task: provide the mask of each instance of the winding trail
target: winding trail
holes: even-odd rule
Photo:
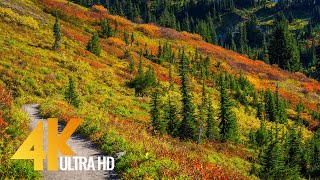
[[[92,171],[61,171],[63,170],[55,171],[47,171],[47,160],[44,160],[44,170],[42,173],[43,179],[54,180],[68,180],[72,179],[87,180],[113,179],[118,179],[117,173],[113,171],[104,171],[100,170]],[[70,147],[76,154],[76,156],[95,157],[95,163],[98,156],[103,156],[102,152],[97,149],[90,141],[76,134],[73,134],[67,143]],[[22,106],[22,109],[27,112],[30,119],[30,129],[34,129],[36,126],[42,119],[39,114],[38,104],[30,104]],[[47,139],[47,119],[44,119],[44,149],[47,153],[48,144]],[[59,134],[63,129],[63,125],[59,124]],[[59,158],[61,155],[59,153]]]

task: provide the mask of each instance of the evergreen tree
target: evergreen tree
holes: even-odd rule
[[[61,42],[62,44],[62,37],[60,29],[59,20],[57,15],[56,18],[53,30],[54,34],[55,40],[53,47],[54,50],[58,50],[60,47]]]
[[[131,36],[131,45],[132,47],[135,40],[134,33],[132,33]]]
[[[309,145],[310,151],[310,156],[308,164],[309,167],[308,168],[309,175],[314,178],[319,176],[320,168],[320,142],[320,130],[318,129],[313,135],[311,139],[310,146]]]
[[[174,86],[174,84],[172,74],[172,67],[170,64],[169,73],[169,90],[173,90]]]
[[[177,110],[176,106],[172,102],[170,93],[169,93],[167,109],[166,107],[165,112],[165,117],[167,124],[167,130],[168,134],[174,137],[176,137],[178,134],[178,127],[177,114]]]
[[[262,59],[265,63],[269,64],[270,63],[269,60],[268,47],[266,37],[266,33],[264,33],[263,36],[263,55]]]
[[[257,118],[261,120],[263,119],[263,105],[260,101],[257,106],[257,110],[256,117]]]
[[[79,98],[76,91],[76,86],[73,78],[71,77],[69,77],[69,81],[65,94],[65,98],[69,104],[73,105],[74,107],[78,108],[80,103]]]
[[[180,74],[181,80],[182,108],[181,114],[182,118],[182,121],[179,130],[179,134],[180,138],[184,139],[188,139],[189,138],[195,140],[196,140],[197,130],[198,124],[195,119],[194,112],[195,110],[194,105],[192,101],[192,97],[190,93],[189,80],[188,76],[189,70],[189,61],[185,55],[183,51],[182,53],[181,58],[181,64],[180,69],[181,73]]]
[[[265,120],[261,120],[260,123],[260,127],[255,136],[257,145],[262,148],[266,145],[267,145],[268,141],[268,132],[265,125]]]
[[[255,46],[259,45],[259,44],[261,41],[261,36],[262,36],[260,28],[258,26],[258,20],[256,16],[252,16],[249,21],[246,28],[247,28],[247,31],[248,43],[249,41],[251,46]]]
[[[161,110],[159,97],[160,95],[158,91],[155,91],[152,96],[151,110],[150,112],[154,133],[158,133],[162,134],[164,133],[166,128],[165,128],[163,120],[161,117],[161,113],[160,108]]]
[[[269,60],[271,64],[277,64],[282,68],[291,71],[295,72],[301,70],[301,65],[300,58],[296,42],[291,33],[289,32],[287,20],[283,17],[278,17],[280,20],[276,25],[274,32],[273,32],[271,41],[269,47]]]
[[[241,54],[247,54],[248,52],[248,41],[247,37],[246,24],[242,23],[244,24],[241,24],[240,29],[240,40],[239,38],[240,50]]]
[[[287,115],[285,106],[284,102],[280,99],[279,92],[279,88],[277,83],[275,95],[274,100],[275,98],[275,106],[277,114],[277,118],[278,122],[283,123],[287,123]]]
[[[117,19],[115,19],[115,24],[114,37],[118,37],[118,29],[119,23]]]
[[[144,86],[148,88],[149,87],[155,87],[157,83],[157,82],[154,72],[154,68],[150,66],[149,67],[145,75]]]
[[[107,30],[106,37],[108,38],[113,36],[113,30],[111,26],[110,21],[107,21],[107,28],[106,26]]]
[[[276,122],[277,120],[277,114],[275,106],[274,98],[270,89],[269,88],[266,92],[265,97],[265,111],[266,119],[267,119],[272,122]]]
[[[98,33],[94,32],[92,37],[90,41],[88,43],[86,49],[92,53],[98,56],[100,56],[101,51],[99,43],[99,38]]]
[[[134,61],[131,57],[129,64],[130,77],[131,79],[135,70],[135,66]]]
[[[230,141],[236,141],[238,140],[237,123],[236,117],[233,111],[232,110],[232,103],[228,94],[226,84],[226,79],[225,75],[220,74],[220,112],[219,116],[220,122],[219,129],[220,127],[220,135],[221,139],[223,142]]]
[[[124,31],[124,43],[125,41],[126,45],[129,45],[129,35],[126,31],[125,29]]]
[[[295,127],[292,127],[289,132],[290,132],[289,136],[288,147],[288,160],[287,162],[291,172],[289,173],[293,176],[297,178],[300,176],[300,172],[302,168],[303,164],[303,153],[304,153],[303,149],[302,138],[302,134],[301,130],[297,133]]]
[[[281,144],[277,141],[270,143],[267,148],[265,153],[262,157],[261,162],[262,166],[263,166],[260,173],[260,177],[264,179],[286,179],[285,164],[284,156],[283,153],[283,149],[281,148]]]
[[[103,21],[102,19],[100,23],[101,29],[101,36],[104,38],[106,38],[108,33],[107,24],[105,19],[103,19]]]

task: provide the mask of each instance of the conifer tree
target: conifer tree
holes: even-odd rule
[[[244,22],[242,25],[241,23],[240,30],[240,40],[239,38],[240,50],[241,54],[247,54],[248,52],[248,41],[247,36],[246,25]]]
[[[276,141],[270,143],[267,148],[265,153],[262,157],[261,162],[262,166],[263,166],[260,173],[261,178],[272,179],[286,179],[285,166],[285,162],[283,154],[283,150],[281,147],[281,146],[280,142]]]
[[[126,31],[125,29],[124,31],[124,43],[125,41],[126,45],[129,45],[129,35]]]
[[[287,162],[291,172],[290,173],[291,175],[295,177],[299,177],[300,176],[300,172],[302,168],[303,164],[303,155],[304,151],[303,150],[302,137],[301,130],[299,130],[298,134],[295,127],[292,127],[289,132],[290,132],[289,136],[288,147],[288,160]]]
[[[107,21],[107,28],[106,26],[107,30],[106,37],[108,38],[113,36],[113,30],[111,26],[110,21]]]
[[[131,45],[132,47],[135,40],[134,33],[132,31],[131,38]]]
[[[60,29],[59,20],[58,16],[56,16],[56,18],[53,30],[54,34],[55,40],[53,47],[54,50],[58,50],[60,47],[60,45],[62,41],[62,37]]]
[[[165,117],[167,124],[167,130],[168,134],[172,136],[172,137],[176,137],[178,134],[178,127],[177,114],[177,110],[176,106],[172,102],[170,93],[169,91],[168,104],[165,110]]]
[[[225,75],[221,74],[220,75],[219,79],[220,87],[220,111],[219,115],[220,123],[219,127],[220,129],[220,135],[222,142],[231,141],[236,141],[238,140],[237,123],[236,117],[233,111],[232,110],[232,103],[228,94],[226,84],[226,79]]]
[[[266,37],[266,33],[264,33],[263,36],[263,55],[262,59],[265,63],[269,64],[270,63],[269,60],[268,47]]]
[[[73,78],[71,77],[69,77],[69,81],[65,94],[65,98],[69,104],[73,105],[74,107],[78,108],[80,103],[79,98],[76,91],[76,86]]]
[[[174,84],[172,74],[172,67],[170,64],[169,73],[169,90],[173,90],[174,86]]]
[[[270,89],[269,88],[266,92],[265,97],[265,111],[266,119],[267,119],[272,122],[276,122],[277,120],[277,115],[275,105],[274,98]]]
[[[181,64],[180,69],[181,73],[180,74],[181,80],[182,108],[181,114],[182,118],[182,121],[179,130],[179,134],[180,138],[185,139],[191,139],[196,140],[197,136],[197,130],[198,124],[195,119],[194,113],[195,109],[194,105],[192,101],[192,97],[190,93],[189,80],[188,76],[189,70],[189,61],[185,55],[183,51],[181,57]]]
[[[284,16],[279,15],[278,18],[279,19],[276,25],[274,32],[273,32],[271,41],[269,45],[269,51],[268,49],[269,56],[269,60],[271,64],[277,64],[282,68],[290,71],[294,71],[295,72],[300,70],[301,68],[300,56],[297,48],[297,44],[291,33],[289,31],[288,27],[288,23]]]
[[[265,125],[265,120],[261,119],[260,123],[260,127],[255,136],[256,138],[256,140],[258,147],[265,147],[263,146],[267,145],[268,141],[268,132]]]
[[[162,117],[161,119],[161,114],[160,99],[160,95],[158,91],[155,91],[152,96],[151,110],[150,113],[152,121],[152,125],[153,127],[154,133],[158,133],[163,134],[165,131],[164,123]]]
[[[284,103],[282,101],[280,98],[279,93],[279,87],[277,83],[276,89],[275,96],[274,100],[275,98],[275,105],[277,116],[278,122],[283,123],[287,123],[287,115]]]
[[[118,29],[119,23],[117,19],[115,19],[115,24],[114,37],[118,37]]]
[[[106,38],[108,33],[107,24],[105,19],[103,19],[103,21],[102,19],[100,23],[101,29],[101,36],[104,38]]]
[[[98,33],[94,32],[92,37],[90,41],[88,43],[86,49],[92,53],[98,56],[100,56],[101,51],[99,42],[99,38]]]
[[[313,177],[317,176],[319,171],[320,171],[320,136],[320,129],[318,129],[313,135],[310,141],[310,147],[309,145],[310,151],[310,156],[309,161],[307,164],[309,167],[308,171],[311,176],[312,177]]]
[[[152,87],[156,85],[157,83],[157,82],[154,72],[154,68],[151,66],[150,65],[145,75],[145,77],[144,86],[148,87]]]
[[[135,66],[134,61],[131,57],[129,64],[130,77],[131,79],[135,70]]]
[[[263,105],[260,101],[257,105],[257,109],[256,118],[260,119],[261,121],[263,118]]]
[[[138,72],[134,79],[128,83],[128,86],[135,89],[135,95],[137,96],[141,96],[142,94],[143,88],[144,90],[144,85],[145,77],[143,69],[142,58],[141,52],[140,50],[140,54],[139,67]]]
[[[210,75],[210,59],[208,55],[205,60],[204,70],[205,72],[204,71],[205,75],[205,78],[208,79],[209,79]]]

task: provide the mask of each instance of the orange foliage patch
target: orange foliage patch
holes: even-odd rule
[[[125,42],[118,38],[111,37],[106,40],[106,41],[108,45],[115,46],[119,48],[122,48],[126,45]]]
[[[91,9],[93,11],[101,13],[107,13],[108,12],[107,9],[106,10],[103,6],[99,5],[93,5]]]
[[[75,17],[81,20],[89,21],[93,21],[98,20],[104,17],[106,17],[106,12],[98,11],[95,9],[92,11],[86,11],[83,9],[78,7],[74,4],[69,2],[63,2],[55,0],[41,0],[45,6],[51,10],[58,10],[64,14],[71,17]]]
[[[0,128],[6,127],[5,126],[5,122],[2,116],[2,113],[0,111]]]
[[[161,36],[157,33],[160,29],[160,27],[150,24],[141,24],[139,25],[134,29],[141,32],[145,35],[151,37],[157,37]]]
[[[89,37],[85,36],[80,34],[79,31],[74,30],[69,28],[62,28],[62,33],[67,37],[74,40],[81,42],[82,44],[86,44],[89,40]]]
[[[316,92],[316,93],[320,94],[320,84],[315,82],[303,82],[302,85],[303,88],[305,89],[306,93],[312,92]]]
[[[180,33],[185,36],[183,37],[187,39],[185,40],[190,40],[201,41],[202,39],[202,37],[200,35],[187,32],[185,32],[185,31]]]
[[[105,68],[106,66],[106,65],[96,61],[93,61],[87,58],[80,56],[75,56],[74,59],[76,61],[81,61],[89,63],[89,65],[93,67],[98,69],[101,68]]]

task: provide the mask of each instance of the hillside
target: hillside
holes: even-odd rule
[[[199,145],[190,139],[184,140],[166,135],[153,135],[152,130],[150,113],[151,93],[142,97],[136,96],[134,89],[128,87],[127,83],[138,73],[140,48],[149,52],[151,56],[142,56],[143,70],[147,72],[148,66],[153,67],[156,79],[160,81],[161,96],[160,100],[164,105],[169,98],[179,109],[181,106],[179,58],[175,64],[157,59],[159,45],[169,44],[174,54],[183,49],[192,62],[195,53],[210,57],[209,70],[213,77],[207,81],[207,91],[211,96],[215,119],[218,120],[220,95],[219,86],[213,79],[221,72],[237,76],[243,74],[254,87],[255,91],[270,89],[275,92],[277,83],[281,98],[287,103],[288,124],[279,124],[282,135],[290,125],[298,124],[296,106],[302,103],[305,107],[300,116],[304,123],[301,127],[304,141],[310,138],[319,125],[318,116],[312,114],[320,113],[318,107],[320,100],[320,83],[300,73],[293,73],[281,69],[275,65],[269,65],[259,60],[255,61],[230,50],[205,42],[199,35],[156,26],[151,24],[137,24],[118,16],[111,15],[106,8],[95,5],[89,9],[65,0],[0,0],[0,95],[0,128],[0,152],[7,152],[0,156],[1,169],[0,176],[9,178],[13,177],[31,179],[40,176],[32,171],[32,162],[17,162],[9,159],[28,132],[26,115],[19,110],[22,105],[30,103],[39,103],[42,115],[46,117],[58,117],[66,122],[72,117],[81,117],[85,120],[78,132],[88,137],[101,148],[104,153],[109,154],[126,151],[126,155],[116,162],[116,170],[123,179],[155,179],[159,178],[178,179],[214,179],[258,179],[257,174],[251,173],[253,164],[258,164],[258,148],[251,146],[249,134],[258,130],[261,122],[256,116],[256,108],[235,100],[233,110],[236,114],[240,139],[238,143],[203,140]],[[114,30],[118,21],[118,34],[108,38],[100,37],[101,55],[97,56],[87,51],[86,47],[94,32],[101,30],[100,23],[101,19],[107,19]],[[69,77],[74,78],[80,103],[78,109],[64,99]],[[196,76],[189,76],[194,105],[199,106],[202,100],[202,79]],[[52,50],[54,41],[53,30],[56,15],[58,16],[62,35],[62,42],[60,50]],[[170,84],[169,67],[173,69],[173,89],[170,95],[166,92]],[[134,42],[126,45],[124,36],[134,34]],[[278,123],[267,121],[266,125],[268,129],[278,127]],[[132,76],[129,69],[131,59],[134,63],[135,70]],[[196,110],[196,117],[199,117],[200,111]],[[247,95],[251,103],[252,97]],[[129,50],[130,56],[126,56]]]

